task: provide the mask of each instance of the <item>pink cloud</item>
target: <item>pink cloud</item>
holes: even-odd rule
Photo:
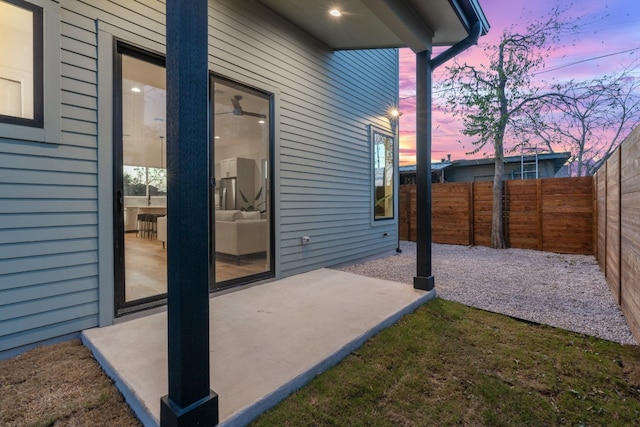
[[[609,0],[606,4],[598,0],[586,0],[572,7],[568,14],[577,17],[584,23],[588,23],[584,30],[578,32],[565,39],[547,61],[547,70],[556,69],[538,75],[539,79],[546,80],[588,79],[612,72],[640,57],[640,50],[593,60],[589,59],[628,49],[640,47],[640,3],[620,0]],[[473,64],[487,63],[482,47],[499,40],[505,28],[512,25],[519,31],[524,31],[527,22],[545,15],[558,4],[562,7],[572,4],[567,0],[528,1],[524,0],[482,0],[481,4],[491,26],[489,34],[480,39],[479,45],[469,49],[458,57],[458,61]],[[409,49],[401,49],[400,54],[400,108],[403,114],[400,120],[400,164],[415,164],[415,55]],[[460,119],[438,110],[436,100],[434,100],[432,146],[432,160],[437,161],[451,152],[453,159],[482,157],[482,153],[472,156],[465,155],[474,148],[469,139],[461,134],[462,123]],[[446,64],[434,73],[434,82],[442,76]]]

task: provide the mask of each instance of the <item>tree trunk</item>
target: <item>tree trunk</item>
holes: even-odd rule
[[[505,44],[503,41],[500,45],[498,63],[497,69],[499,77],[499,82],[496,88],[496,93],[499,104],[500,118],[495,135],[494,144],[494,156],[495,160],[494,177],[492,191],[493,207],[491,241],[491,248],[503,249],[506,248],[504,228],[503,203],[503,186],[504,164],[504,139],[505,131],[510,115],[508,108],[508,102],[506,94],[507,75],[504,68],[504,54]]]
[[[491,241],[491,248],[503,249],[506,248],[504,225],[503,202],[503,186],[504,162],[502,158],[495,157],[495,172],[492,190],[493,206]]]

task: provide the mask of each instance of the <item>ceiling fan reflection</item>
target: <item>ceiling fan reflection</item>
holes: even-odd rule
[[[222,115],[231,114],[235,116],[248,116],[262,118],[268,117],[264,114],[254,112],[244,111],[240,104],[242,97],[241,95],[236,95],[230,99],[233,108],[231,111],[225,112],[216,113],[215,115]]]

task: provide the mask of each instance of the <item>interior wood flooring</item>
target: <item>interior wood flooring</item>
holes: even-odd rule
[[[127,302],[160,294],[166,293],[167,273],[166,267],[167,257],[167,249],[162,247],[162,242],[155,239],[151,240],[134,233],[125,233],[125,298]],[[219,254],[216,258],[216,282],[220,283],[228,280],[268,271],[268,266],[265,254],[256,254],[241,257],[239,261],[234,257]]]

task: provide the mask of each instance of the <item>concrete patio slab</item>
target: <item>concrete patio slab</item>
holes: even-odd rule
[[[372,336],[435,296],[435,290],[428,292],[414,290],[410,285],[367,277],[330,269],[321,269],[269,283],[215,296],[210,299],[211,387],[219,395],[220,425],[245,425],[321,372],[334,365]],[[128,402],[145,425],[159,425],[160,397],[167,395],[167,319],[165,311],[110,326],[83,331],[82,338],[108,375],[112,377]]]

